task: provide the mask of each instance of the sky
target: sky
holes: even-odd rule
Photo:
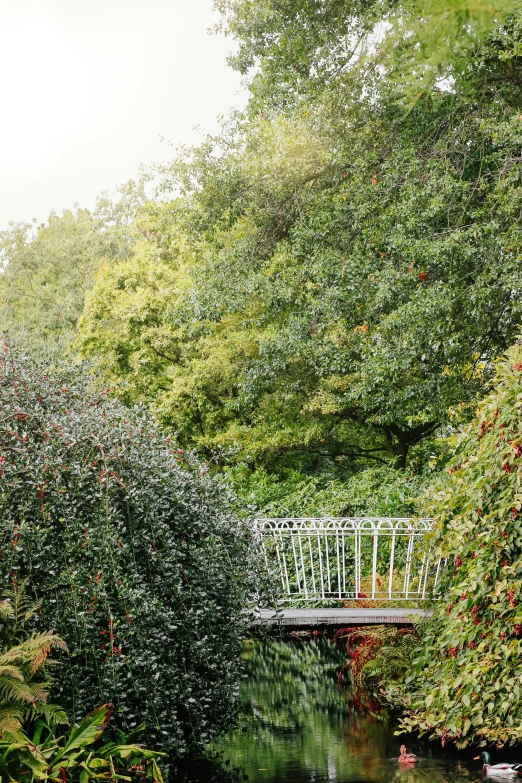
[[[204,131],[217,131],[219,115],[246,104],[246,94],[239,75],[225,63],[234,43],[222,34],[209,35],[208,30],[220,19],[209,0],[0,0],[0,94],[3,107],[0,124],[0,229],[6,228],[10,221],[44,221],[51,211],[59,212],[76,204],[90,208],[101,191],[112,189],[136,175],[140,165],[173,157],[172,145],[196,143]]]

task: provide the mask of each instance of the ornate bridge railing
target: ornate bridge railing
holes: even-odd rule
[[[254,523],[259,534],[267,569],[281,586],[281,599],[286,602],[327,602],[343,600],[357,601],[372,600],[382,601],[421,600],[433,596],[447,561],[432,557],[427,536],[433,525],[432,519],[384,518],[280,518],[276,519],[257,519]]]

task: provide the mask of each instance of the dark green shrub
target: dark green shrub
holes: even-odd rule
[[[226,492],[202,467],[160,434],[145,411],[127,409],[107,391],[90,391],[90,378],[80,367],[48,378],[42,369],[9,354],[8,345],[0,358],[0,579],[26,579],[43,602],[37,628],[52,629],[65,639],[71,652],[62,662],[52,696],[76,718],[103,702],[114,702],[116,723],[126,730],[144,721],[148,727],[148,742],[179,756],[206,743],[228,722],[234,709],[239,671],[239,653],[252,572],[252,542],[247,525],[233,517]]]

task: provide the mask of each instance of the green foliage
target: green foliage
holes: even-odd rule
[[[397,4],[386,1],[346,3],[342,0],[325,4],[309,0],[214,0],[223,17],[221,28],[236,39],[238,50],[229,62],[244,75],[249,75],[252,94],[250,109],[255,112],[261,107],[275,107],[279,110],[311,101],[320,101],[336,108],[362,94],[361,83],[366,84],[369,92],[382,94],[386,88],[397,101],[412,105],[422,96],[452,89],[458,91],[467,101],[485,89],[516,89],[520,76],[520,48],[506,43],[514,27],[519,28],[522,21],[522,6],[519,0],[494,0],[484,3],[476,3],[469,0],[403,0]]]
[[[32,724],[41,717],[51,725],[67,723],[67,718],[63,710],[56,705],[47,703],[49,681],[35,679],[36,673],[42,674],[48,656],[52,648],[67,649],[65,643],[56,635],[49,631],[37,634],[33,634],[16,646],[2,649],[0,653],[0,735],[8,742],[28,742],[25,732],[27,723]]]
[[[190,281],[186,270],[187,242],[175,225],[165,225],[164,212],[171,213],[160,205],[149,205],[150,217],[144,213],[134,227],[139,238],[132,257],[117,264],[107,265],[97,273],[95,297],[88,291],[84,311],[80,321],[81,349],[85,354],[96,357],[97,364],[107,378],[127,380],[121,389],[123,399],[130,404],[137,401],[153,402],[160,413],[165,404],[164,398],[170,399],[174,395],[172,365],[176,365],[182,355],[187,335],[171,319],[183,305]],[[157,247],[158,233],[161,237],[161,248]]]
[[[5,599],[0,604],[0,736],[8,742],[29,742],[27,732],[40,724],[52,727],[69,722],[63,708],[48,702],[49,688],[51,682],[50,667],[53,662],[48,657],[52,649],[67,650],[67,646],[60,637],[51,631],[31,632],[27,626],[34,622],[35,614],[41,609],[41,601],[34,601],[27,593],[25,583],[19,583],[17,577],[13,575],[11,584],[4,592]]]
[[[30,781],[43,780],[63,781],[65,772],[82,783],[98,778],[132,780],[129,776],[119,774],[137,768],[149,778],[160,783],[162,778],[156,759],[163,754],[149,751],[142,746],[129,744],[123,732],[116,730],[118,743],[110,742],[90,753],[85,749],[99,740],[108,724],[113,706],[106,704],[90,713],[65,736],[58,736],[59,728],[70,723],[63,708],[48,702],[50,683],[49,666],[58,663],[48,658],[52,648],[68,652],[67,644],[53,632],[31,633],[26,626],[35,620],[42,607],[42,601],[35,601],[27,594],[25,582],[20,584],[15,576],[10,587],[5,590],[6,599],[0,604],[0,614],[4,620],[1,630],[2,644],[0,650],[0,774],[14,780],[28,776]],[[45,681],[35,681],[36,675],[45,675]],[[116,770],[115,764],[125,768]]]
[[[192,160],[174,164],[164,187],[182,183],[186,195],[149,213],[137,257],[107,270],[91,293],[81,323],[78,345],[82,353],[100,364],[107,379],[131,399],[153,404],[162,423],[177,432],[183,445],[205,450],[206,455],[241,444],[236,458],[273,470],[296,469],[316,474],[363,459],[404,467],[412,448],[445,426],[457,426],[468,418],[491,372],[491,362],[513,341],[522,313],[517,291],[521,250],[518,225],[522,196],[518,162],[522,133],[519,111],[494,100],[465,110],[451,95],[433,105],[420,105],[405,119],[394,106],[362,103],[333,128],[320,112],[295,118],[252,120],[237,136],[199,150]],[[172,235],[181,237],[172,253]]]
[[[386,688],[389,694],[395,687],[404,688],[404,681],[418,660],[421,641],[420,633],[422,625],[412,628],[395,628],[387,626],[379,626],[341,629],[336,632],[336,640],[344,640],[350,661],[345,664],[339,676],[340,681],[345,677],[354,691],[360,690],[374,693],[377,699],[381,700]],[[389,698],[390,705],[394,707],[395,699]]]
[[[27,638],[30,626],[34,623],[35,617],[41,608],[42,600],[36,600],[27,592],[27,579],[21,583],[14,574],[11,581],[3,592],[3,599],[0,603],[0,616],[5,620],[0,626],[0,644],[5,648],[18,643],[24,642]]]
[[[134,197],[122,195],[120,201],[116,206],[105,198],[99,200],[94,212],[77,208],[73,211],[65,210],[62,215],[51,214],[47,222],[37,227],[30,223],[12,224],[10,228],[0,233],[0,255],[3,271],[0,282],[0,331],[7,332],[35,355],[61,358],[74,338],[77,322],[83,308],[85,293],[92,285],[96,274],[105,264],[125,258],[131,251],[133,242],[132,229],[129,224],[130,210]]]
[[[303,96],[320,95],[329,87],[333,94],[333,85],[346,88],[347,77],[353,69],[353,61],[364,52],[366,42],[383,10],[380,4],[359,1],[348,3],[344,0],[334,0],[326,4],[309,0],[214,0],[214,4],[223,16],[221,28],[234,37],[239,46],[236,54],[229,58],[230,64],[244,75],[254,70],[251,86],[254,96],[254,108],[270,106],[288,108],[298,103]]]
[[[125,731],[145,721],[149,740],[175,756],[206,744],[233,716],[239,669],[239,649],[246,619],[244,612],[254,588],[252,558],[256,557],[249,528],[234,517],[226,490],[208,475],[208,470],[159,433],[144,410],[128,410],[106,390],[90,391],[90,380],[80,367],[49,377],[47,371],[5,351],[0,364],[1,447],[0,532],[1,544],[0,571],[5,582],[13,572],[37,589],[43,603],[35,618],[36,631],[52,627],[65,639],[72,654],[62,660],[54,697],[76,718],[99,703],[114,702],[117,725]]]
[[[491,363],[511,343],[522,314],[516,295],[520,252],[518,222],[521,206],[519,155],[521,139],[519,73],[521,29],[517,3],[503,0],[477,8],[461,0],[436,0],[421,7],[417,3],[347,2],[218,0],[225,28],[240,44],[234,64],[244,73],[256,69],[248,112],[234,115],[217,138],[210,138],[160,172],[160,197],[176,194],[174,201],[146,201],[140,186],[127,189],[120,206],[103,202],[92,216],[83,210],[53,218],[30,239],[24,225],[4,234],[4,323],[34,349],[44,342],[59,351],[72,340],[87,290],[77,349],[95,363],[126,402],[152,404],[161,424],[178,434],[184,448],[196,447],[210,459],[240,445],[233,459],[277,472],[292,470],[340,476],[353,461],[375,461],[403,468],[418,444],[467,419],[491,372]],[[406,117],[396,100],[402,88],[423,92],[438,77],[447,80],[438,100],[420,100]],[[457,98],[461,82],[473,86],[473,100]],[[382,54],[371,54],[382,38]]]
[[[360,516],[415,516],[417,500],[423,486],[423,478],[396,471],[393,467],[374,467],[346,476],[342,479],[323,476],[308,476],[293,470],[281,478],[262,469],[252,472],[244,465],[238,465],[231,468],[226,474],[235,491],[256,515],[269,517]]]
[[[417,728],[431,736],[453,741],[461,747],[473,742],[499,744],[519,742],[522,735],[521,709],[522,703],[522,643],[522,567],[520,556],[522,541],[522,497],[520,471],[522,451],[522,348],[517,343],[497,366],[494,389],[480,405],[475,419],[458,438],[452,463],[429,494],[426,511],[435,517],[437,554],[447,557],[449,564],[443,587],[444,600],[436,604],[434,618],[427,625],[422,652],[414,674],[401,692],[413,694],[404,700],[409,712],[403,723],[407,729]]]
[[[414,101],[439,86],[448,89],[450,85],[469,99],[469,93],[500,80],[508,83],[518,81],[520,68],[520,52],[501,49],[506,33],[512,25],[519,27],[522,20],[522,4],[517,0],[496,0],[486,3],[476,3],[469,0],[431,0],[427,2],[414,2],[401,2],[395,11],[386,18],[389,26],[382,42],[382,53],[387,55],[388,77],[397,84],[404,98]],[[493,58],[483,55],[488,49]],[[496,67],[490,68],[496,59]],[[480,75],[484,82],[480,86]]]
[[[139,770],[141,776],[158,783],[162,783],[163,778],[157,762],[162,753],[150,751],[140,745],[120,745],[110,742],[92,751],[91,746],[99,740],[107,727],[112,711],[112,705],[105,704],[90,713],[66,735],[57,737],[55,731],[38,724],[33,741],[23,737],[14,741],[6,738],[4,732],[0,741],[0,773],[11,780],[23,779],[29,781],[50,781],[61,783],[67,778],[82,783],[98,779],[131,781]],[[42,729],[45,736],[42,742]]]

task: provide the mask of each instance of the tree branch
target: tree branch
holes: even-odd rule
[[[171,363],[177,363],[176,359],[166,354],[165,354],[154,347],[150,341],[145,341],[145,344],[160,358],[162,358]]]

